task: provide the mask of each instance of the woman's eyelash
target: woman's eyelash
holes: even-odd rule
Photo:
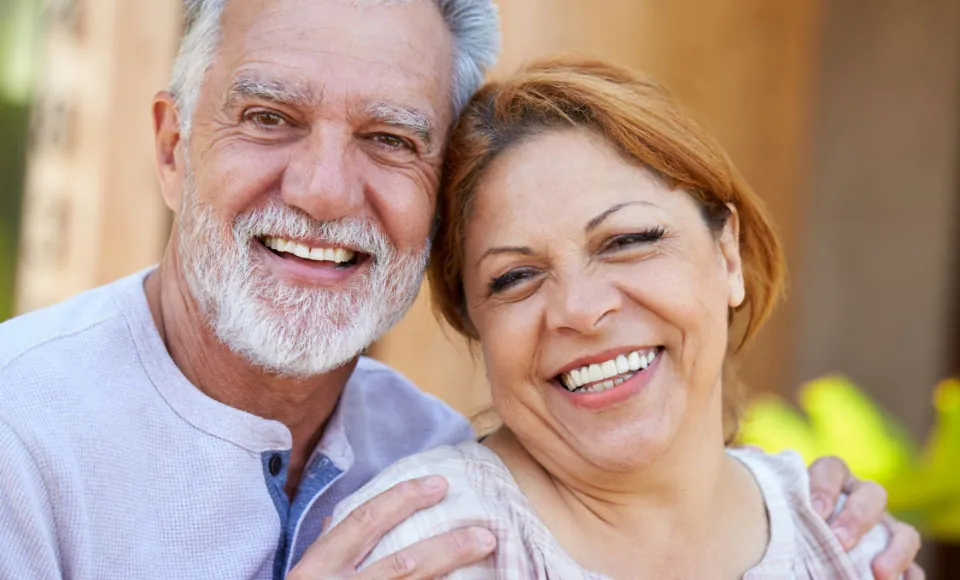
[[[659,226],[641,232],[617,235],[612,238],[604,245],[603,250],[615,250],[632,245],[656,242],[665,236],[665,227]],[[507,272],[490,280],[489,287],[490,294],[495,294],[506,290],[519,283],[536,275],[535,271],[521,268]]]
[[[658,241],[664,237],[665,233],[664,227],[658,225],[658,227],[635,233],[625,234],[619,235],[612,238],[604,245],[605,250],[611,249],[613,250],[632,245],[650,243]]]
[[[506,290],[521,281],[531,277],[535,274],[528,270],[519,269],[507,272],[500,276],[492,278],[489,284],[489,289],[491,294],[497,293]]]

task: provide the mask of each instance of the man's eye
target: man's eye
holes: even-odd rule
[[[251,111],[244,115],[245,120],[262,127],[273,128],[282,126],[286,124],[286,119],[278,113],[270,111]]]
[[[377,134],[372,137],[375,142],[384,146],[390,149],[401,149],[414,150],[415,148],[409,140],[394,135],[386,134]]]

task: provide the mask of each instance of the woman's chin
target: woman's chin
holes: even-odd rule
[[[649,467],[657,462],[671,446],[677,435],[677,422],[669,420],[665,415],[655,416],[626,423],[605,425],[566,425],[574,440],[570,442],[575,452],[587,463],[609,473],[622,473],[635,472]]]

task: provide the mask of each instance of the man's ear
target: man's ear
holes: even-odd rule
[[[729,291],[729,308],[736,308],[745,301],[745,286],[740,249],[740,223],[738,209],[732,204],[727,204],[730,214],[727,219],[722,233],[719,242],[723,263],[726,273]]]
[[[153,99],[153,125],[155,137],[155,152],[159,175],[162,194],[167,205],[174,213],[179,212],[183,185],[186,174],[186,168],[183,147],[185,143],[181,138],[180,115],[173,97],[168,91],[160,91]]]

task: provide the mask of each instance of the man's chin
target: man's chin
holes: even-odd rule
[[[273,375],[304,379],[328,373],[354,362],[377,337],[379,328],[374,317],[370,316],[370,310],[361,308],[360,312],[367,312],[366,316],[361,314],[350,320],[324,318],[279,316],[240,316],[220,321],[216,333],[221,342],[229,349],[255,366]]]

